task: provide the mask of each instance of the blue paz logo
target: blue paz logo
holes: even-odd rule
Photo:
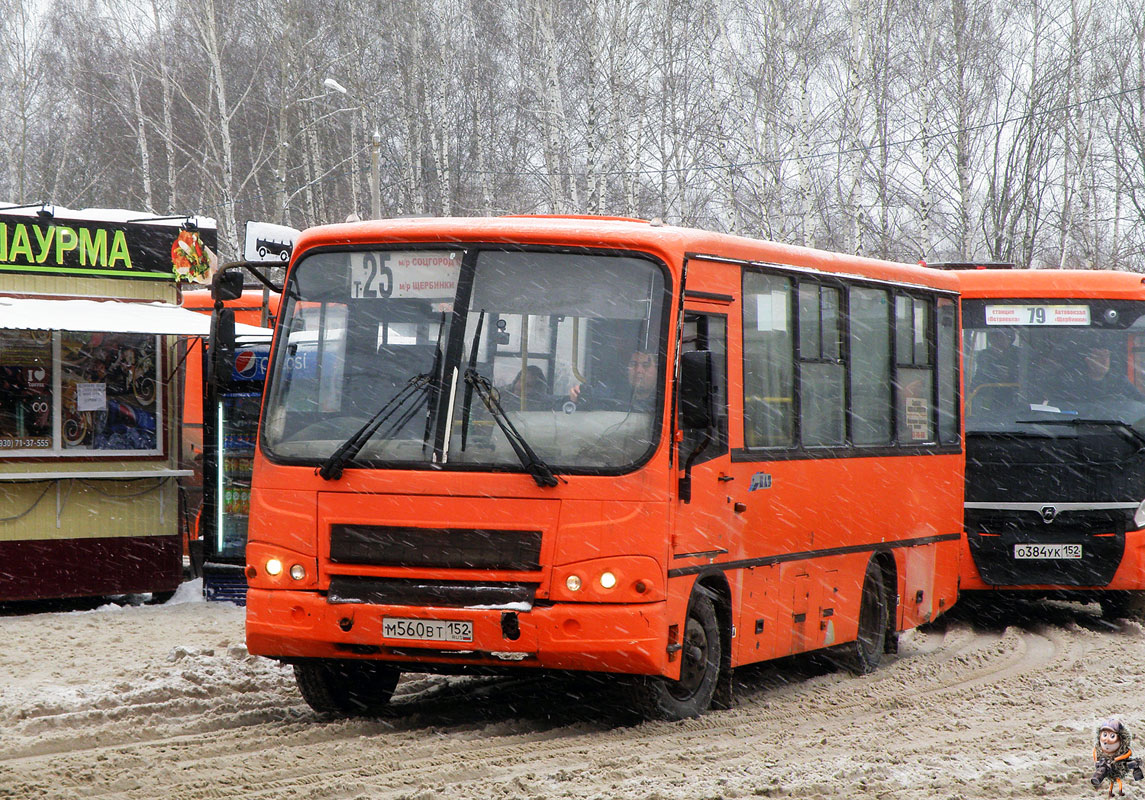
[[[772,477],[769,473],[758,472],[752,475],[749,487],[749,493],[761,489],[769,489],[772,485]]]

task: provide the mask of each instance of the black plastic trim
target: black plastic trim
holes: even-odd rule
[[[515,530],[430,528],[355,524],[333,524],[330,530],[331,561],[335,563],[383,566],[534,571],[540,570],[541,530]]]
[[[726,294],[696,290],[685,290],[684,295],[686,300],[708,301],[729,304],[733,303],[735,299],[734,296]]]
[[[852,545],[841,547],[781,554],[770,556],[733,561],[724,563],[699,565],[668,570],[668,577],[672,578],[695,574],[711,570],[725,571],[773,565],[781,563],[814,559],[863,552],[887,552],[897,549],[913,547],[961,539],[962,533],[954,533],[887,542]]]
[[[536,593],[537,583],[479,583],[455,581],[437,581],[336,575],[331,578],[327,601],[332,604],[349,604],[354,603],[380,605],[449,607],[494,606],[512,603],[532,603]]]
[[[962,452],[961,444],[932,444],[927,445],[893,446],[835,446],[803,449],[797,448],[732,448],[730,461],[743,463],[781,461],[909,456],[942,455],[956,455]]]

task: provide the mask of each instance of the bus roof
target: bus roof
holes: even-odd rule
[[[1145,299],[1145,275],[1122,271],[1100,270],[1086,270],[981,269],[953,272],[958,278],[962,295],[966,298],[1076,298]]]
[[[750,238],[633,219],[587,216],[507,216],[463,218],[400,218],[320,226],[304,231],[295,244],[295,259],[316,247],[450,242],[511,243],[550,246],[629,248],[658,255],[671,264],[686,256],[713,255],[723,259],[779,264],[957,291],[958,279],[953,273],[913,265],[841,254]]]

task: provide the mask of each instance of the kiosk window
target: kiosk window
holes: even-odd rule
[[[0,332],[0,391],[5,399],[0,405],[0,456],[102,456],[162,454],[162,397],[159,367],[160,337],[146,334],[35,331],[15,330]]]

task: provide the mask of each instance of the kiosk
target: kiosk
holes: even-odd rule
[[[210,318],[178,307],[179,281],[209,279],[216,239],[215,221],[203,218],[155,219],[144,213],[102,209],[74,211],[46,206],[0,208],[0,564],[0,601],[145,593],[161,598],[175,591],[183,576],[183,552],[177,479],[192,473],[179,468],[180,440],[178,337],[208,334]]]

